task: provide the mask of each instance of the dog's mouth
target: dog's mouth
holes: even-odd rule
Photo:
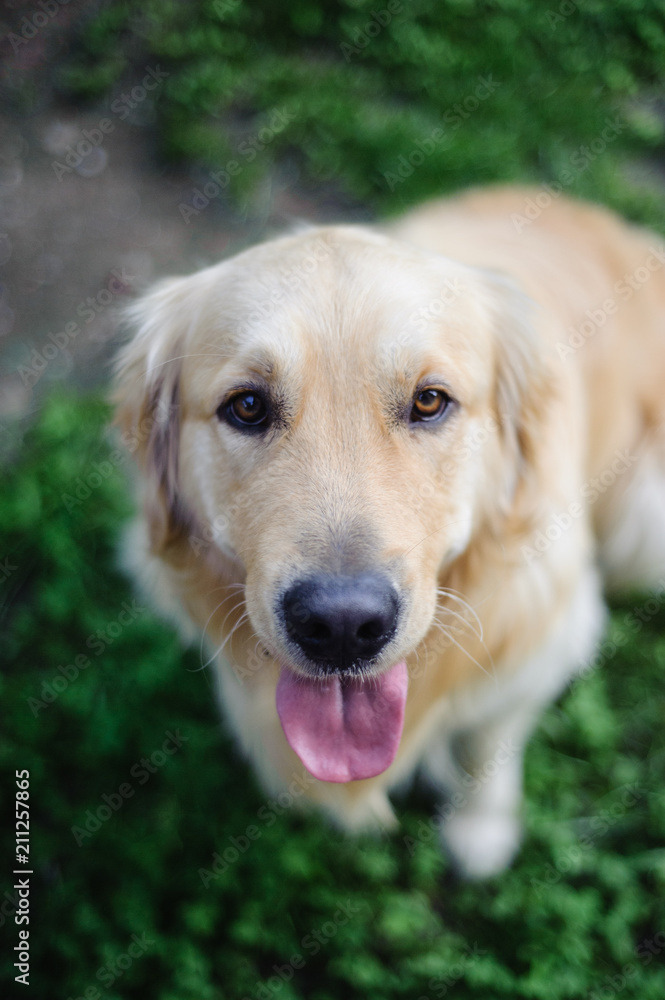
[[[332,673],[323,678],[308,678],[296,674],[288,667],[282,667],[276,691],[276,707],[287,741],[308,771],[320,781],[342,783],[374,777],[387,769],[396,756],[402,733],[408,685],[407,664],[403,659],[387,671],[375,676],[360,677]]]

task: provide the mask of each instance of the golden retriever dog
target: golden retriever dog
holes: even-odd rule
[[[580,204],[542,189],[496,188],[429,203],[384,228],[337,225],[298,229],[192,275],[163,281],[133,306],[134,338],[121,350],[115,393],[118,424],[138,463],[141,511],[127,547],[134,568],[163,611],[202,636],[203,659],[215,665],[223,712],[268,792],[319,805],[342,826],[352,830],[395,822],[388,795],[419,767],[449,799],[439,824],[443,843],[463,873],[480,877],[503,870],[520,846],[523,750],[541,711],[592,658],[605,621],[603,586],[658,586],[665,566],[665,245],[656,235],[629,226],[604,209]]]

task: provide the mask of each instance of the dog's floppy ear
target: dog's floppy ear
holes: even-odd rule
[[[186,337],[191,321],[186,305],[185,284],[188,279],[170,279],[157,285],[126,312],[128,322],[136,331],[131,341],[121,350],[117,362],[112,400],[116,405],[116,424],[121,429],[123,442],[136,459],[142,474],[143,501],[148,520],[152,549],[156,552],[166,547],[183,531],[186,519],[178,497],[178,457],[181,415],[180,375]]]
[[[539,307],[509,279],[487,271],[485,277],[494,332],[495,354],[494,403],[502,447],[502,487],[499,496],[502,513],[512,512],[518,516],[529,516],[529,484],[536,482],[547,445],[545,429],[555,393],[556,380],[548,347],[536,325],[542,327],[545,318],[539,315]]]

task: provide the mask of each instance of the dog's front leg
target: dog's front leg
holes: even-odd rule
[[[592,658],[606,619],[597,571],[589,566],[582,574],[565,611],[540,647],[516,670],[502,670],[496,679],[486,681],[482,688],[460,693],[449,705],[446,729],[449,734],[427,758],[427,767],[434,780],[449,791],[449,800],[442,810],[441,839],[463,873],[469,877],[485,877],[498,873],[510,864],[522,840],[521,811],[524,749],[543,709],[560,694],[571,677]]]
[[[450,797],[442,813],[441,835],[443,844],[463,874],[472,878],[487,877],[498,873],[508,866],[519,848],[522,837],[521,809],[523,778],[523,760],[525,744],[539,714],[539,707],[526,704],[481,729],[462,734],[454,741],[453,750],[456,765],[449,776]]]

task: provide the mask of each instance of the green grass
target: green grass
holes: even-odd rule
[[[10,803],[15,769],[30,769],[33,958],[31,995],[43,999],[239,1000],[243,997],[309,1000],[454,998],[570,1000],[611,996],[628,972],[626,996],[660,1000],[665,994],[665,734],[664,719],[665,606],[642,597],[613,611],[613,630],[631,639],[582,679],[545,716],[527,755],[526,843],[513,870],[480,885],[458,883],[437,846],[431,818],[437,805],[418,787],[397,804],[403,827],[390,837],[349,839],[320,820],[269,804],[220,726],[209,673],[200,669],[198,650],[182,651],[171,630],[140,607],[118,627],[119,613],[136,598],[116,566],[116,539],[128,512],[126,475],[104,430],[108,409],[99,399],[54,395],[22,438],[17,428],[4,441],[6,464],[0,508],[0,556],[9,575],[2,583],[2,701],[8,706],[0,736],[1,794]],[[4,826],[5,873],[12,869],[12,829]],[[3,921],[4,940],[13,947],[17,932],[10,916]],[[643,608],[639,631],[625,619],[633,605]],[[158,752],[170,734],[182,745],[170,755]],[[85,821],[108,801],[98,829]]]
[[[215,204],[239,201],[255,207],[262,181],[272,172],[273,184],[335,194],[340,201],[390,213],[428,197],[469,185],[510,180],[553,181],[574,164],[567,191],[611,203],[636,218],[665,222],[658,184],[627,180],[634,163],[662,156],[665,132],[660,100],[665,59],[665,2],[661,0],[594,0],[545,4],[527,0],[413,0],[364,0],[299,0],[284,6],[269,0],[108,0],[81,21],[76,44],[57,77],[61,93],[86,100],[106,114],[156,65],[166,75],[159,87],[145,93],[125,120],[138,128],[150,126],[162,160],[195,165],[198,189],[235,160],[238,170],[224,178]],[[578,150],[599,139],[609,117],[621,127],[607,148],[589,159]],[[288,124],[269,129],[277,111],[285,113]]]

